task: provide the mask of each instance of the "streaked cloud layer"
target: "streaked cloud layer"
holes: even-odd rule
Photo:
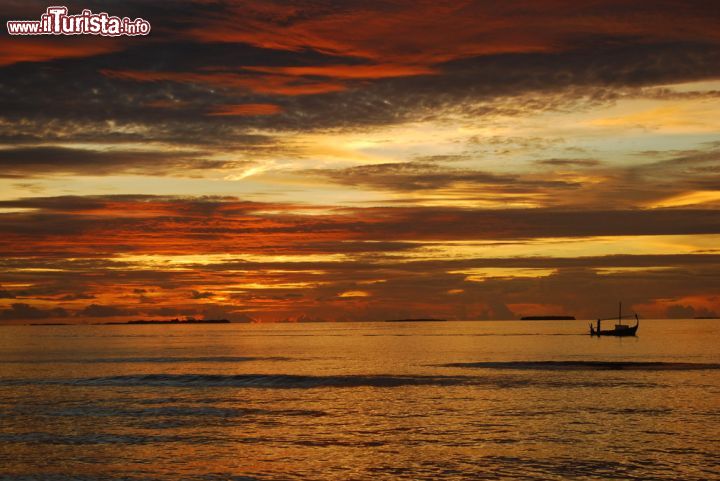
[[[397,317],[507,318],[542,313],[597,317],[621,298],[649,318],[720,314],[720,215],[720,59],[719,10],[705,2],[593,2],[585,6],[561,0],[526,2],[349,2],[322,4],[315,2],[86,2],[67,5],[72,13],[83,8],[148,19],[154,28],[149,38],[0,37],[0,253],[0,321],[62,319],[68,322],[190,315],[271,321],[289,319],[364,320]],[[8,2],[2,20],[37,17],[47,6],[36,2]]]

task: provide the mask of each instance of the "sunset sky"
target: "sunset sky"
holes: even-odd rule
[[[373,320],[404,317],[440,317],[452,319],[511,319],[526,315],[563,314],[584,318],[612,315],[619,300],[646,318],[720,315],[720,4],[703,1],[399,1],[217,2],[208,0],[155,2],[107,1],[65,2],[72,14],[84,9],[149,20],[153,29],[148,37],[50,36],[8,36],[5,21],[38,18],[52,2],[2,1],[0,54],[0,323],[86,322],[191,316],[267,322],[285,320]]]

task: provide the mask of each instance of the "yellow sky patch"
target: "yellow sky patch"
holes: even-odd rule
[[[368,297],[371,295],[368,292],[359,290],[354,290],[352,291],[346,291],[340,294],[339,295],[338,297],[346,298],[357,297]]]
[[[710,191],[698,191],[688,192],[663,199],[664,200],[653,202],[647,206],[651,208],[658,208],[679,207],[720,201],[720,191],[714,190]]]

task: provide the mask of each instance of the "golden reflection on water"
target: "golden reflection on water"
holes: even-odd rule
[[[639,338],[599,339],[585,335],[585,322],[515,322],[307,325],[4,327],[0,344],[0,479],[323,479],[709,479],[717,469],[719,428],[720,356],[715,343],[720,330],[717,321],[644,321]],[[609,370],[586,361],[610,361]],[[547,362],[571,361],[568,370]],[[627,363],[664,362],[650,368]],[[704,369],[688,369],[688,363],[705,363]]]

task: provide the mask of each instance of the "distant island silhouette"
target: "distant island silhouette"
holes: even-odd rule
[[[527,316],[521,317],[521,320],[574,320],[577,319],[573,316],[565,316],[551,315],[547,315],[545,316]]]
[[[95,325],[143,325],[147,324],[166,325],[191,324],[226,324],[231,322],[226,319],[185,319],[187,320],[174,319],[170,320],[137,320],[121,322],[112,322],[98,323]]]
[[[383,322],[447,322],[447,320],[445,319],[429,318],[410,318],[406,319],[398,319],[386,320]]]

